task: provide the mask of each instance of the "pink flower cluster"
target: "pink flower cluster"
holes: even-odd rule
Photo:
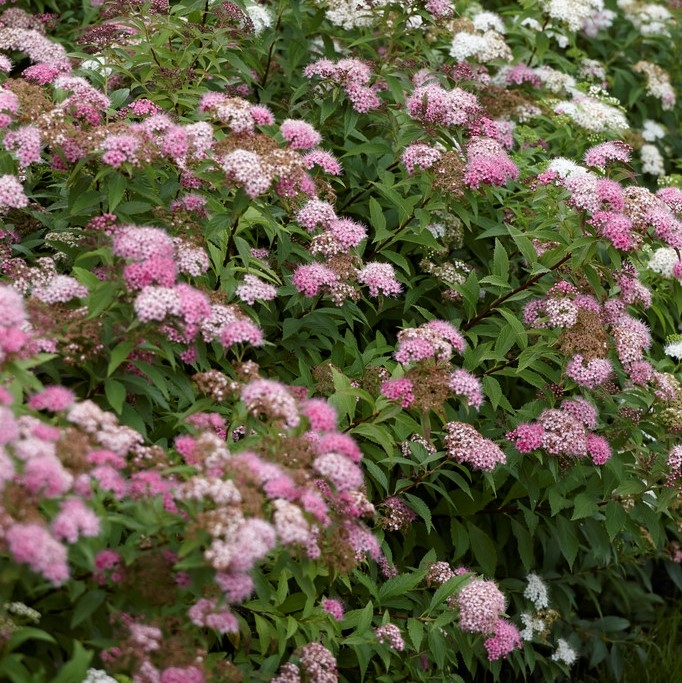
[[[423,324],[416,328],[408,328],[399,332],[397,338],[398,342],[394,357],[398,362],[405,365],[428,359],[433,359],[437,361],[445,361],[450,359],[455,351],[461,354],[465,347],[465,342],[460,332],[450,323],[440,320],[434,320]]]
[[[476,96],[459,88],[447,90],[433,81],[422,85],[417,86],[411,95],[406,100],[407,113],[414,119],[424,124],[438,124],[446,126],[466,125],[481,111]]]
[[[311,79],[315,77],[322,79],[320,88],[338,86],[342,88],[350,100],[354,109],[362,114],[377,108],[381,105],[381,101],[376,93],[378,87],[369,85],[372,75],[372,71],[368,65],[358,59],[346,58],[336,62],[326,59],[321,59],[308,65],[304,70],[305,77]]]
[[[509,158],[503,146],[498,141],[491,138],[474,137],[466,147],[467,161],[464,177],[465,184],[472,189],[478,189],[481,184],[500,186],[511,180],[518,180],[519,170],[515,163]]]
[[[495,443],[483,437],[475,428],[468,424],[454,421],[446,423],[444,441],[447,457],[459,462],[468,464],[475,469],[486,471],[493,471],[497,465],[506,463],[506,455]]]
[[[606,438],[595,434],[591,431],[597,427],[597,411],[585,398],[576,398],[564,401],[559,409],[547,409],[543,411],[536,422],[523,424],[506,434],[506,438],[514,443],[518,451],[524,454],[541,448],[552,455],[582,458],[589,455],[595,465],[603,465],[613,454]]]

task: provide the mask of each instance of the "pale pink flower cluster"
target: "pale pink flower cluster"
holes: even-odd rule
[[[7,355],[20,352],[30,339],[24,329],[27,321],[23,298],[16,290],[8,286],[0,285],[0,364],[4,361]]]
[[[404,151],[401,158],[409,174],[412,175],[417,167],[422,170],[430,168],[443,156],[439,150],[429,145],[422,143],[415,143],[408,146]]]
[[[14,151],[19,164],[19,168],[23,171],[32,163],[39,163],[41,160],[41,134],[40,129],[35,126],[27,125],[5,133],[3,140],[3,144],[6,150],[10,151]]]
[[[460,463],[465,463],[476,469],[484,471],[493,471],[497,465],[506,463],[506,455],[495,443],[485,438],[471,425],[464,423],[452,421],[445,424],[445,436],[444,441],[447,457],[455,460]]]
[[[238,97],[231,97],[221,92],[208,92],[202,97],[199,107],[199,113],[208,113],[220,122],[226,124],[232,132],[239,134],[254,134],[256,125],[272,125],[275,121],[274,117],[269,108],[263,105],[253,105],[245,100]]]
[[[447,90],[435,82],[427,82],[426,84],[418,86],[406,100],[408,115],[424,124],[439,124],[447,126],[466,125],[481,111],[476,96],[459,88]]]
[[[0,212],[5,211],[10,208],[23,208],[28,206],[28,199],[25,194],[23,186],[16,176],[6,174],[0,176]]]
[[[376,88],[369,85],[372,75],[370,67],[365,63],[359,60],[347,57],[336,62],[326,59],[321,59],[308,65],[304,70],[304,75],[310,79],[318,76],[321,80],[320,87],[324,89],[338,86],[342,88],[350,100],[354,109],[362,114],[377,108],[382,104],[376,93]]]
[[[455,351],[461,354],[465,347],[465,342],[460,332],[450,323],[440,320],[434,320],[423,324],[416,328],[408,328],[399,332],[397,338],[398,343],[393,356],[397,361],[404,365],[432,358],[438,361],[445,361],[450,359]]]
[[[301,150],[307,150],[320,144],[322,137],[310,124],[302,120],[286,119],[280,124],[280,133],[284,139],[292,149]]]
[[[270,301],[277,297],[277,291],[275,287],[269,284],[264,282],[254,275],[245,274],[243,284],[239,285],[236,290],[236,294],[239,299],[250,305],[254,304],[256,300],[263,301]]]
[[[599,144],[588,149],[584,156],[585,163],[589,166],[596,167],[603,171],[606,167],[608,163],[616,161],[623,163],[627,163],[631,160],[632,149],[629,145],[621,141],[609,141],[604,143]]]
[[[386,296],[394,296],[398,294],[402,291],[402,284],[396,279],[394,267],[389,263],[369,262],[357,272],[357,279],[359,283],[367,286],[371,296],[378,296],[382,294]]]
[[[505,611],[506,601],[504,596],[494,581],[479,579],[475,579],[460,589],[455,598],[455,604],[459,611],[459,624],[461,629],[468,632],[488,634],[494,633],[500,615]]]
[[[379,643],[388,645],[392,649],[398,652],[402,652],[404,650],[405,644],[401,631],[395,624],[387,623],[374,629],[375,635]]]

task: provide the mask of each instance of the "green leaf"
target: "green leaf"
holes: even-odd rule
[[[116,369],[127,359],[130,353],[135,347],[135,343],[130,341],[125,341],[118,344],[111,352],[107,372],[107,377],[111,376]]]
[[[115,412],[120,415],[122,411],[126,398],[127,393],[124,385],[120,382],[110,378],[105,381],[104,387],[105,391],[105,395],[110,405]]]
[[[410,506],[421,518],[425,522],[427,534],[429,533],[433,527],[432,520],[432,514],[430,509],[422,499],[415,495],[406,492],[404,495]]]
[[[6,647],[8,651],[14,650],[28,640],[37,640],[52,643],[56,643],[56,642],[52,635],[43,630],[32,627],[24,626],[12,632]]]
[[[571,520],[575,520],[590,517],[598,511],[598,506],[593,496],[587,493],[580,493],[575,497],[574,510]]]
[[[50,683],[72,683],[84,680],[91,660],[94,654],[86,650],[78,640],[73,640],[73,654],[71,660],[64,665],[59,671],[58,675]]]
[[[389,579],[380,587],[378,596],[380,602],[385,601],[395,596],[402,595],[418,586],[424,580],[425,570],[413,570],[406,573],[403,573]]]
[[[497,563],[497,551],[495,545],[489,535],[469,521],[466,526],[469,534],[472,552],[483,572],[489,576],[494,576]]]
[[[619,502],[611,499],[607,504],[605,508],[605,525],[610,540],[613,541],[618,534],[623,528],[627,520],[627,513]]]
[[[579,549],[579,541],[572,524],[565,517],[561,516],[557,518],[557,535],[556,540],[563,555],[572,569],[575,560]]]
[[[104,601],[107,596],[105,592],[98,589],[94,589],[87,592],[79,598],[75,606],[70,626],[74,628],[87,619],[97,610]]]
[[[124,197],[127,186],[127,180],[122,174],[115,171],[112,171],[104,180],[107,190],[109,212],[114,212]]]
[[[493,274],[508,282],[509,277],[509,258],[501,242],[496,237],[493,258]]]
[[[415,650],[419,652],[424,635],[424,624],[420,620],[413,618],[409,618],[407,621],[407,630],[411,641]]]
[[[467,574],[453,577],[437,588],[433,596],[426,612],[423,616],[430,616],[433,610],[440,605],[451,595],[458,592],[458,590],[471,580],[471,576]]]

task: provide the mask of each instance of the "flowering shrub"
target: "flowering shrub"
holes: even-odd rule
[[[618,680],[626,650],[641,643],[660,597],[681,588],[682,385],[679,380],[682,210],[674,44],[681,35],[679,3],[421,0],[218,1],[158,0],[38,1],[0,2],[0,678],[21,683],[275,681],[282,683],[360,681],[566,680],[604,663]]]

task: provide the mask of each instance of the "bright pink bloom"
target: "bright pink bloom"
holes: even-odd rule
[[[444,443],[447,451],[447,457],[455,460],[460,463],[466,463],[475,469],[486,471],[493,471],[497,465],[506,463],[506,455],[495,443],[483,437],[475,428],[468,424],[454,421],[446,423]]]
[[[495,624],[494,631],[494,635],[486,640],[484,644],[486,649],[489,661],[494,661],[505,658],[509,654],[515,649],[520,649],[522,646],[520,634],[516,626],[510,622],[504,619],[498,619]]]
[[[254,346],[260,346],[264,343],[264,339],[262,331],[258,326],[251,322],[246,320],[238,320],[227,324],[221,329],[220,340],[223,346],[227,348],[238,343],[248,343]]]
[[[254,587],[253,580],[249,574],[245,573],[224,573],[220,572],[215,575],[215,580],[218,585],[225,594],[226,599],[231,603],[237,603],[241,602],[249,597],[253,591]]]
[[[65,469],[59,459],[52,454],[32,456],[25,465],[21,482],[31,493],[40,494],[48,499],[60,496],[69,490],[73,483],[73,475]]]
[[[319,263],[312,263],[297,267],[293,275],[292,282],[298,291],[309,297],[317,295],[323,287],[328,287],[338,281],[338,276],[330,268]]]
[[[381,386],[381,393],[391,400],[400,401],[402,407],[407,408],[411,405],[415,398],[414,393],[414,385],[408,378],[402,377],[403,378],[392,379],[384,381]]]
[[[38,393],[30,397],[27,403],[28,407],[34,410],[47,410],[53,412],[58,412],[64,410],[69,407],[74,403],[75,397],[72,391],[62,386],[51,386]]]
[[[609,360],[604,358],[595,358],[586,362],[581,354],[576,354],[568,363],[566,369],[566,375],[575,381],[580,385],[589,388],[593,388],[601,384],[607,380],[611,374],[613,369]]]
[[[16,562],[22,564],[28,564],[33,571],[41,575],[56,586],[63,584],[69,577],[66,548],[52,537],[47,529],[37,524],[15,524],[6,531],[5,538],[10,552]]]
[[[333,221],[338,220],[337,216],[332,205],[325,201],[315,198],[311,198],[296,214],[296,220],[302,227],[311,232],[318,228],[328,229]]]
[[[304,155],[303,161],[307,169],[311,169],[316,166],[320,167],[325,172],[331,175],[337,176],[341,175],[343,170],[341,165],[337,159],[330,153],[322,150],[312,150]]]
[[[322,139],[321,136],[311,125],[304,121],[300,120],[287,119],[280,125],[280,132],[287,143],[294,149],[308,149],[318,146]]]
[[[602,465],[611,458],[612,452],[609,443],[604,437],[593,434],[589,434],[587,438],[587,451],[595,465]]]
[[[362,485],[364,480],[362,472],[359,467],[344,455],[337,453],[327,453],[317,457],[313,463],[313,469],[328,480],[335,486],[337,491],[346,491],[356,489]]]
[[[507,433],[504,437],[511,441],[514,441],[517,449],[520,453],[528,453],[541,447],[543,442],[544,432],[542,425],[535,423],[530,424],[521,424],[512,431]]]
[[[623,163],[629,163],[631,156],[632,148],[624,142],[618,141],[608,141],[588,149],[584,156],[585,163],[589,166],[597,167],[604,171],[607,164],[612,161],[619,161]]]
[[[254,304],[256,300],[265,301],[273,300],[277,295],[277,289],[272,285],[264,282],[254,275],[248,274],[244,276],[244,283],[238,286],[236,290],[236,294],[239,299],[250,305]]]
[[[464,176],[464,180],[468,187],[476,189],[482,184],[501,186],[509,180],[517,180],[519,176],[519,169],[511,160],[500,143],[490,138],[473,138],[467,147],[467,164]]]
[[[343,619],[345,610],[343,604],[340,600],[327,598],[321,601],[321,605],[324,611],[328,613],[334,620],[339,621]]]
[[[308,419],[310,424],[310,428],[319,432],[327,432],[334,431],[336,427],[337,417],[336,411],[325,399],[313,398],[301,402],[300,407],[301,413],[305,415]]]

